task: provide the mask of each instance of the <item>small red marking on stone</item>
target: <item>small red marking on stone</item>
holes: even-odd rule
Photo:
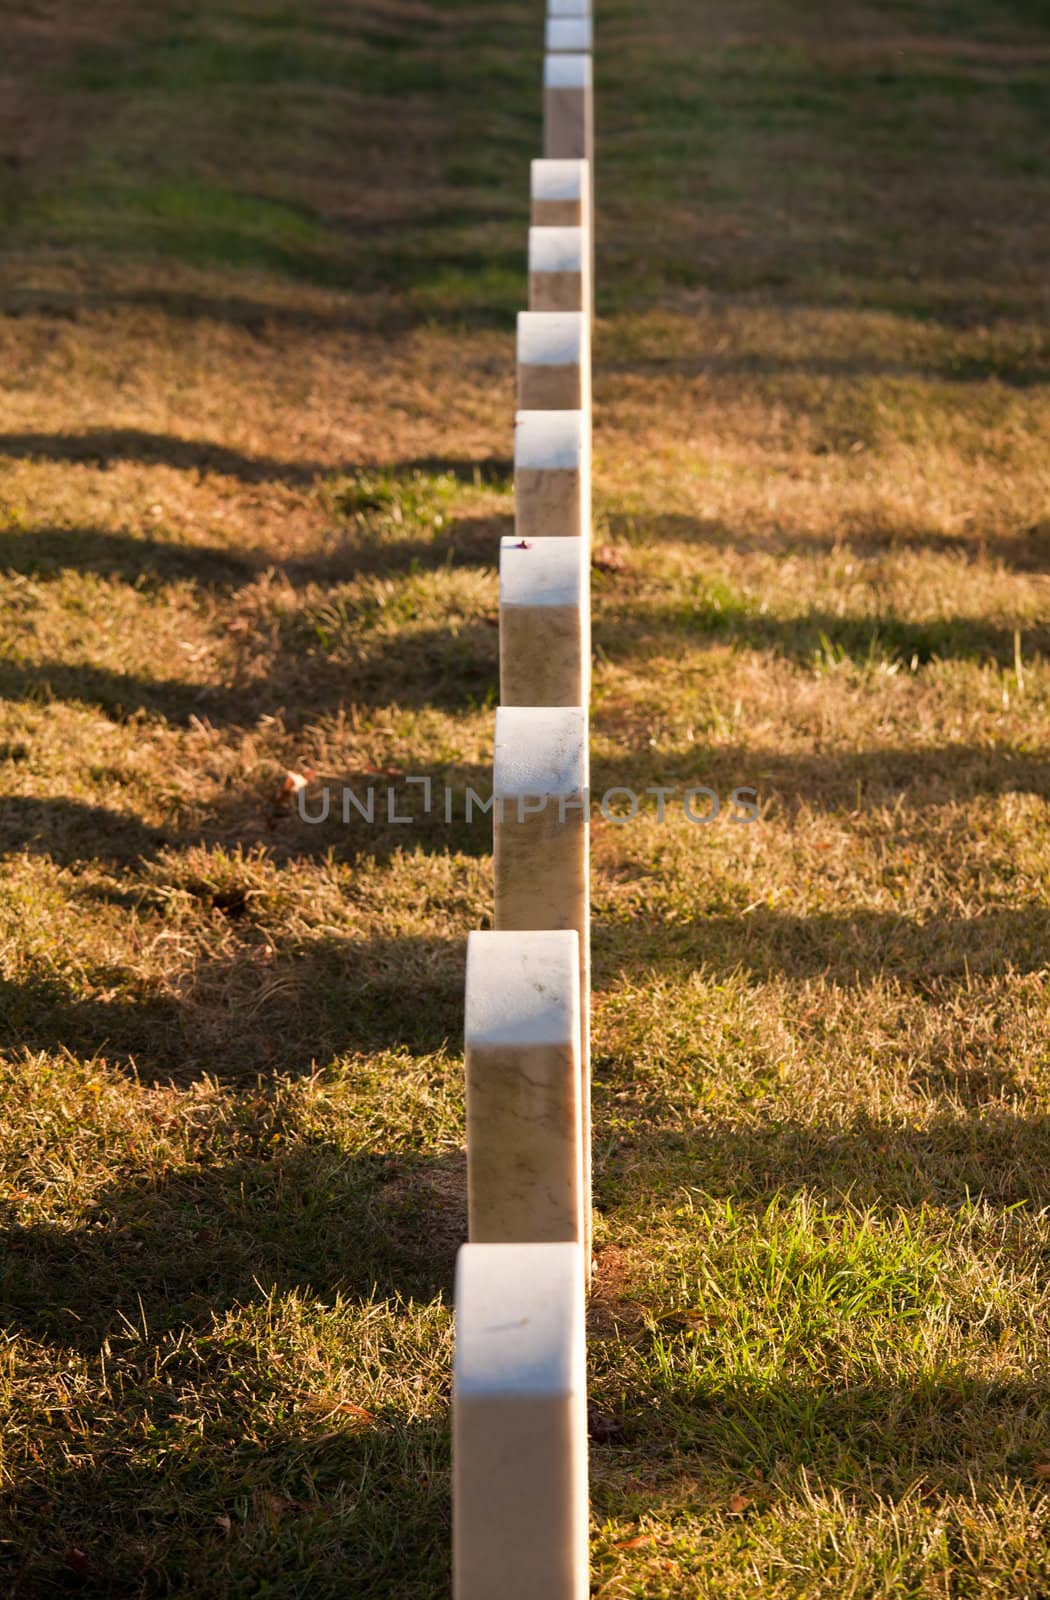
[[[523,538],[514,548],[521,549],[527,549],[531,548],[531,543]]]

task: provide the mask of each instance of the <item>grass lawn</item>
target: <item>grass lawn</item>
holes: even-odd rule
[[[490,921],[487,827],[300,820],[285,775],[381,788],[407,773],[486,788],[497,690],[497,547],[512,518],[513,313],[524,303],[528,160],[539,151],[542,6],[457,0],[33,0],[4,18],[0,78],[0,666],[0,1591],[11,1596],[432,1600],[448,1594],[450,1279],[465,1217],[461,1035],[465,935]],[[1050,1576],[1050,17],[1043,0],[673,0],[597,5],[599,301],[596,347],[593,783],[758,788],[761,822],[691,827],[677,811],[594,825],[596,1287],[590,1328],[594,1593],[607,1599],[1046,1600]]]

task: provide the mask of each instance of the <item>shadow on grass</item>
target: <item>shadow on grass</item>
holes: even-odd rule
[[[1050,366],[1043,360],[1019,359],[1013,355],[977,357],[950,355],[939,361],[880,358],[865,354],[836,355],[830,348],[817,356],[773,355],[753,351],[723,356],[713,349],[689,356],[632,354],[618,359],[611,353],[600,362],[603,380],[618,375],[672,377],[688,383],[702,377],[780,377],[789,375],[846,380],[871,377],[927,381],[934,380],[949,384],[983,383],[993,379],[1004,386],[1022,389],[1050,384]],[[778,307],[787,317],[801,309],[778,297]],[[842,443],[844,452],[857,439],[855,429]]]
[[[450,1297],[455,1252],[466,1236],[465,1167],[461,1156],[352,1155],[330,1143],[273,1145],[267,1124],[255,1129],[259,1148],[235,1161],[122,1179],[100,1195],[74,1226],[4,1229],[0,1323],[35,1347],[34,1361],[67,1367],[72,1352],[95,1395],[77,1399],[90,1421],[74,1459],[57,1449],[45,1479],[35,1470],[20,1474],[5,1496],[0,1566],[6,1595],[31,1597],[74,1590],[93,1595],[277,1593],[341,1596],[437,1595],[448,1578],[448,1428],[442,1410],[431,1421],[402,1415],[399,1401],[371,1415],[351,1385],[331,1393],[293,1311],[299,1302],[307,1341],[345,1338],[351,1351],[362,1336],[361,1315],[372,1298],[403,1303],[386,1322],[393,1333],[404,1302]],[[257,1317],[214,1331],[225,1312],[272,1303],[278,1320],[294,1295],[286,1333],[262,1333],[274,1360],[260,1353]],[[39,1464],[59,1437],[50,1421],[37,1435]],[[327,1333],[317,1330],[319,1299],[328,1310]],[[292,1350],[290,1367],[279,1354],[285,1337]],[[117,1525],[99,1527],[102,1506]]]
[[[1035,1464],[1044,1460],[1050,1441],[1050,1383],[992,1380],[962,1371],[950,1376],[935,1372],[880,1381],[848,1381],[774,1375],[765,1380],[721,1380],[713,1374],[690,1381],[675,1375],[693,1364],[689,1336],[663,1336],[661,1346],[668,1378],[627,1396],[622,1415],[623,1444],[599,1450],[595,1504],[599,1516],[619,1516],[627,1487],[619,1475],[634,1475],[634,1499],[647,1478],[676,1471],[723,1475],[717,1510],[723,1510],[743,1478],[757,1483],[747,1502],[758,1514],[769,1502],[792,1500],[792,1481],[804,1470],[808,1481],[797,1485],[800,1500],[836,1490],[862,1506],[897,1502],[921,1490],[924,1501],[954,1494],[993,1503],[1001,1498],[1005,1480],[1035,1481]]]
[[[229,850],[261,848],[269,859],[283,864],[320,859],[387,861],[400,851],[421,851],[428,855],[486,856],[492,852],[492,816],[482,808],[490,801],[491,771],[472,768],[424,772],[432,784],[432,808],[426,813],[421,785],[408,785],[402,776],[349,773],[312,785],[302,800],[303,811],[275,808],[273,792],[249,791],[216,807],[198,826],[149,826],[133,814],[64,798],[11,796],[0,803],[0,861],[23,850],[69,867],[93,861],[128,874],[164,853],[200,846]],[[135,894],[133,881],[127,876],[118,896],[122,904]],[[445,785],[451,792],[451,821],[445,823]],[[477,796],[467,820],[468,786]]]
[[[899,663],[916,668],[936,660],[993,661],[1008,668],[1015,662],[1015,634],[1019,631],[1024,652],[1050,654],[1050,628],[1043,622],[1026,621],[1017,629],[975,617],[910,620],[890,610],[875,614],[847,616],[813,607],[795,616],[781,617],[763,611],[747,597],[714,591],[671,604],[647,602],[617,613],[599,609],[595,618],[595,637],[604,655],[612,659],[642,659],[647,652],[662,653],[684,642],[699,644],[720,642],[747,649],[774,653],[800,664],[818,663],[827,669],[846,662],[859,666]]]
[[[116,463],[129,461],[148,466],[165,466],[180,470],[235,478],[245,483],[279,481],[303,488],[333,471],[320,461],[290,460],[250,455],[212,441],[185,439],[180,436],[127,427],[90,429],[82,432],[10,432],[0,434],[0,455],[18,459],[85,465],[104,470]]]
[[[98,709],[117,723],[136,720],[143,714],[183,728],[195,720],[242,728],[256,727],[261,719],[283,711],[286,726],[295,732],[350,703],[360,708],[392,705],[460,711],[495,705],[498,692],[498,639],[495,617],[492,622],[469,620],[406,630],[403,634],[345,628],[345,647],[338,655],[325,652],[320,646],[277,650],[262,675],[225,685],[144,676],[91,665],[56,660],[27,664],[0,661],[0,700],[46,704],[55,701]]]
[[[752,787],[760,800],[790,818],[802,807],[825,811],[864,812],[892,803],[912,813],[987,796],[1020,793],[1050,800],[1050,753],[1035,755],[1024,749],[951,743],[931,747],[898,745],[869,750],[789,752],[738,745],[661,750],[640,739],[636,749],[622,759],[599,754],[592,759],[591,796],[598,799],[614,786],[628,786],[640,792],[648,784],[677,785],[681,796],[692,784],[714,787],[724,805],[733,787]],[[655,801],[647,797],[640,805],[639,817],[655,815]],[[697,826],[697,836],[710,836],[711,829]],[[696,808],[705,808],[707,803],[701,798]]]
[[[445,567],[476,566],[492,570],[498,568],[500,540],[514,532],[514,515],[511,511],[458,516],[428,536],[359,542],[353,551],[358,571],[391,574],[413,570],[432,570]]]
[[[963,1115],[946,1111],[914,1125],[862,1116],[840,1124],[803,1123],[794,1119],[757,1120],[751,1125],[713,1119],[701,1128],[663,1128],[625,1136],[603,1151],[603,1097],[600,1090],[596,1103],[596,1199],[603,1209],[630,1208],[661,1201],[685,1189],[750,1205],[766,1204],[778,1194],[806,1193],[839,1205],[848,1196],[852,1204],[882,1208],[932,1206],[953,1211],[978,1198],[997,1206],[1024,1205],[1039,1209],[1050,1203],[1050,1115],[1030,1115],[984,1103]],[[623,1095],[616,1101],[616,1117],[623,1119]]]
[[[201,845],[229,848],[262,846],[271,858],[282,862],[320,858],[387,860],[396,851],[418,849],[427,854],[487,856],[491,849],[492,816],[481,809],[491,798],[492,766],[468,763],[436,767],[414,761],[401,771],[327,774],[307,787],[297,808],[275,813],[272,792],[247,789],[213,806],[198,826],[149,826],[129,811],[119,811],[65,797],[10,796],[0,808],[0,859],[23,850],[71,866],[95,860],[113,868],[132,870],[163,852]],[[859,814],[894,804],[905,815],[1007,794],[1027,794],[1050,800],[1050,761],[1016,749],[950,744],[931,749],[895,747],[874,751],[787,754],[743,747],[665,752],[642,746],[632,758],[595,760],[591,782],[592,816],[606,792],[625,785],[641,794],[647,784],[675,786],[678,806],[689,786],[708,785],[720,795],[725,811],[733,787],[752,787],[761,803],[789,819],[801,808]],[[811,940],[791,917],[765,911],[718,921],[700,904],[695,922],[683,925],[708,954],[729,938],[737,940],[728,954],[737,960],[746,949],[768,967],[774,950],[795,951],[808,969],[837,939],[835,920],[815,925]],[[653,922],[645,912],[643,895],[631,933],[634,964],[659,956],[680,960],[675,941],[685,936],[682,925]],[[872,912],[866,927],[890,939],[899,919]],[[427,813],[422,786],[405,783],[409,775],[431,779],[431,810]],[[595,888],[598,927],[602,927],[603,893],[600,879]],[[655,816],[655,801],[642,795],[640,817]],[[698,847],[712,837],[711,827],[695,827]],[[964,925],[975,930],[993,925],[984,916]],[[468,788],[479,798],[467,821]],[[446,787],[451,793],[451,822],[445,822]],[[608,938],[619,937],[617,925],[610,925]],[[390,820],[408,814],[409,824]],[[720,819],[713,828],[734,826]]]
[[[722,521],[683,513],[637,514],[607,513],[606,523],[611,539],[637,541],[643,546],[656,542],[708,545],[741,553],[847,549],[860,551],[919,550],[1001,562],[1012,570],[1036,572],[1050,568],[1050,519],[1034,526],[1025,534],[1007,536],[977,531],[950,534],[921,524],[902,527],[873,520],[866,527],[851,529],[847,536],[837,531],[824,534],[798,530],[759,532],[730,526]]]
[[[0,1321],[41,1339],[87,1350],[144,1324],[153,1339],[183,1325],[202,1333],[227,1309],[291,1291],[330,1302],[336,1295],[352,1300],[398,1297],[427,1300],[451,1293],[455,1253],[466,1237],[466,1169],[463,1155],[349,1154],[333,1144],[278,1143],[281,1125],[262,1120],[256,1130],[260,1148],[236,1162],[164,1170],[159,1177],[133,1175],[102,1193],[75,1227],[11,1227],[5,1231],[5,1267],[0,1290]]]
[[[277,1600],[347,1600],[442,1600],[450,1594],[449,1426],[443,1414],[427,1421],[390,1412],[364,1425],[337,1414],[311,1416],[299,1394],[288,1396],[282,1409],[295,1419],[261,1418],[243,1387],[269,1401],[277,1385],[258,1365],[257,1350],[229,1351],[240,1360],[218,1414],[200,1423],[200,1435],[187,1443],[185,1424],[155,1386],[135,1391],[136,1408],[93,1416],[91,1444],[75,1461],[50,1461],[46,1485],[38,1473],[20,1478],[0,1516],[0,1580],[7,1600],[36,1600],[73,1593],[97,1600],[143,1600],[144,1596],[226,1597],[265,1594]],[[201,1380],[200,1366],[188,1361],[181,1366],[187,1388]],[[100,1507],[114,1520],[103,1523]]]
[[[0,571],[47,579],[66,573],[90,573],[106,579],[119,579],[143,588],[158,588],[168,583],[189,582],[203,588],[231,591],[248,586],[272,568],[296,588],[337,584],[364,574],[394,574],[464,566],[495,567],[500,538],[514,530],[510,513],[450,518],[438,529],[416,535],[368,536],[346,529],[339,542],[313,556],[288,558],[286,554],[259,547],[241,550],[114,533],[94,527],[44,528],[18,532],[0,531]]]
[[[669,921],[638,911],[628,922],[604,923],[599,909],[593,925],[595,983],[600,989],[621,975],[678,974],[683,980],[700,967],[718,975],[742,973],[759,983],[783,976],[793,979],[822,977],[841,985],[863,986],[876,972],[921,990],[947,981],[1044,971],[1050,933],[1050,907],[1035,901],[1025,908],[989,911],[969,918],[931,915],[921,920],[892,913],[852,910],[800,915],[760,908],[746,915],[704,915],[700,909],[692,920]]]
[[[303,1074],[344,1055],[401,1048],[423,1056],[461,1039],[465,938],[322,938],[289,953],[276,952],[260,934],[241,943],[234,954],[221,961],[203,960],[183,977],[177,990],[126,982],[119,998],[111,998],[113,971],[99,975],[97,987],[105,997],[92,996],[90,973],[78,991],[46,970],[0,981],[0,1048],[50,1052],[63,1049],[82,1059],[101,1058],[144,1082],[185,1085],[205,1074],[233,1083],[249,1081],[261,1073]]]
[[[191,439],[134,428],[99,428],[76,432],[0,432],[0,457],[89,465],[102,470],[118,462],[166,466],[179,470],[230,477],[245,483],[284,482],[299,488],[343,474],[383,470],[397,476],[414,474],[447,475],[466,485],[504,484],[513,474],[512,458],[433,456],[408,459],[389,464],[361,462],[334,464],[313,460],[251,455],[213,441]]]
[[[0,700],[46,704],[54,701],[94,708],[119,723],[147,716],[182,728],[197,720],[225,727],[253,728],[280,712],[289,731],[300,734],[316,720],[351,704],[360,708],[439,708],[452,712],[494,708],[498,702],[498,615],[451,616],[430,624],[413,623],[397,632],[338,610],[290,612],[282,619],[282,638],[264,665],[251,653],[227,683],[149,676],[63,660],[0,662]],[[635,661],[719,642],[773,652],[804,666],[832,672],[848,664],[856,670],[899,663],[915,670],[934,661],[956,659],[1013,668],[1017,641],[1013,629],[966,618],[952,622],[911,622],[889,615],[845,619],[820,610],[785,619],[730,613],[720,606],[652,610],[629,618],[602,617],[596,635],[607,659]],[[448,541],[425,547],[434,567],[471,561],[480,548],[453,533]],[[375,550],[360,563],[360,571],[410,570],[418,558],[408,548],[393,563]],[[1020,634],[1023,655],[1050,654],[1050,628],[1027,626]],[[760,753],[731,752],[735,783],[750,782],[764,757]],[[725,770],[728,752],[722,749],[692,757],[695,771]],[[844,759],[842,764],[872,771],[893,753]],[[681,767],[682,757],[674,754],[656,777],[661,781]],[[924,753],[912,753],[912,778],[927,762]],[[776,770],[790,769],[790,758],[769,757]],[[637,762],[622,764],[640,775],[645,752]]]
[[[113,533],[90,526],[0,532],[0,572],[47,578],[66,572],[89,573],[108,579],[120,579],[132,584],[156,586],[168,582],[191,582],[202,587],[235,588],[250,582],[266,567],[264,561],[256,561],[241,552],[212,545],[182,544],[167,540]]]

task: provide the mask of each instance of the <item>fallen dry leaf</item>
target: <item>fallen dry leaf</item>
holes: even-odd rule
[[[373,1424],[375,1420],[374,1415],[365,1408],[348,1401],[341,1401],[335,1408],[335,1414],[352,1417],[364,1423]]]
[[[280,791],[281,796],[294,794],[306,786],[309,781],[315,774],[308,768],[304,774],[291,770],[286,771]]]
[[[341,1416],[350,1417],[364,1424],[374,1424],[375,1415],[363,1407],[346,1400],[333,1400],[320,1396],[309,1396],[304,1403],[304,1410],[330,1418]]]
[[[741,1514],[753,1504],[752,1498],[742,1492],[738,1492],[732,1496],[729,1502],[729,1511],[734,1514]]]
[[[628,1539],[616,1542],[614,1548],[631,1549],[645,1547],[652,1543],[652,1535],[640,1534]]]
[[[627,558],[620,551],[609,545],[603,545],[595,549],[592,553],[591,564],[593,569],[602,572],[614,573],[628,570],[629,564]]]
[[[290,769],[286,770],[271,804],[268,820],[273,823],[278,817],[289,809],[293,797],[303,789],[318,774],[312,769],[307,767],[301,772]]]
[[[80,1581],[85,1582],[94,1575],[94,1568],[83,1551],[75,1547],[71,1547],[64,1552],[63,1562],[66,1568]]]

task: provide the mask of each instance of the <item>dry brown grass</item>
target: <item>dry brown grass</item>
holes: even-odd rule
[[[448,1283],[462,1223],[461,985],[465,933],[487,920],[491,893],[485,827],[306,825],[279,796],[288,769],[382,786],[409,772],[484,789],[491,752],[498,535],[509,527],[513,325],[524,287],[525,162],[537,150],[539,23],[531,8],[375,3],[364,12],[228,0],[208,8],[36,5],[5,21],[6,69],[19,88],[0,130],[7,257],[0,269],[0,1031],[0,1171],[7,1249],[2,1282],[3,1570],[11,1594],[436,1596],[447,1591]],[[1046,1592],[1048,1047],[1048,266],[1047,35],[1038,4],[856,3],[827,18],[778,0],[640,14],[615,0],[601,16],[601,293],[596,349],[595,785],[756,786],[759,826],[595,822],[595,1110],[599,1272],[592,1340],[595,1585],[602,1596],[1036,1597]]]

